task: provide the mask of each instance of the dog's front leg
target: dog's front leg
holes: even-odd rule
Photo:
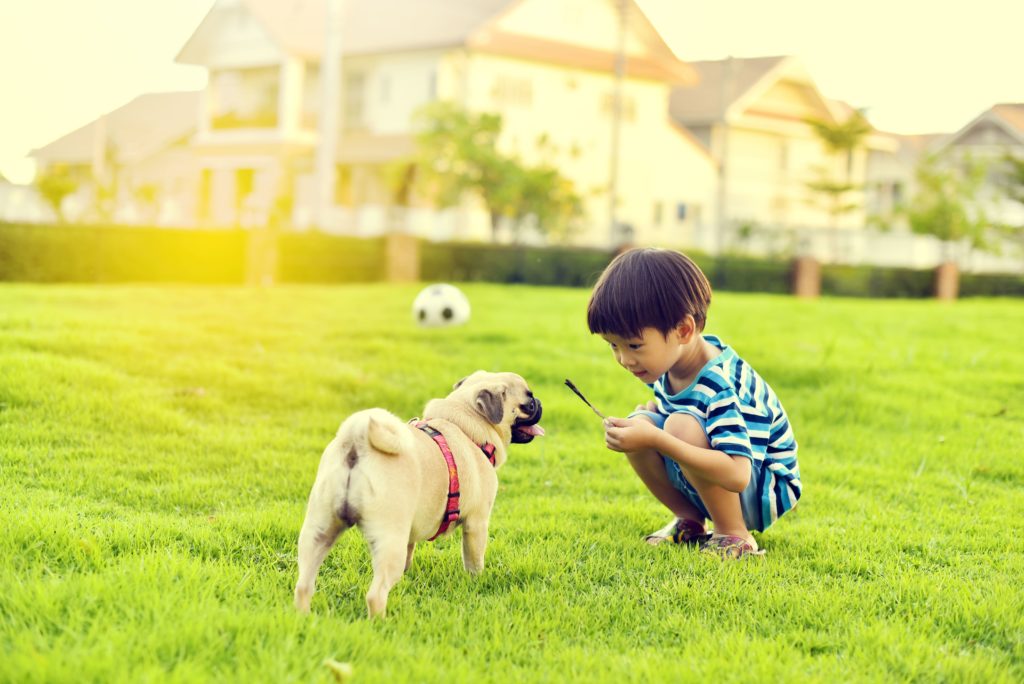
[[[488,537],[488,520],[484,518],[480,520],[466,520],[462,527],[462,547],[464,566],[466,570],[472,574],[479,574],[484,568],[484,560]]]

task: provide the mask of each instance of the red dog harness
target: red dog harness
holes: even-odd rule
[[[413,420],[413,424],[433,439],[440,449],[448,467],[449,481],[449,488],[446,506],[439,529],[428,541],[432,541],[446,532],[451,525],[459,519],[460,511],[459,507],[460,495],[460,489],[457,466],[453,455],[444,436],[424,421]],[[483,452],[491,465],[495,467],[495,448],[493,444],[488,443],[479,447]]]

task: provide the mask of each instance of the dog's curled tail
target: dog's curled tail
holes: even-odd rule
[[[405,446],[405,442],[408,438],[406,425],[395,416],[384,410],[371,410],[368,417],[367,430],[367,438],[371,447],[384,454],[395,455],[399,454]]]

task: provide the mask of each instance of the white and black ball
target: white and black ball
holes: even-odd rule
[[[469,319],[471,310],[469,301],[459,289],[449,284],[433,284],[428,286],[419,293],[414,301],[412,309],[413,317],[418,324],[425,327],[451,326],[465,324]]]

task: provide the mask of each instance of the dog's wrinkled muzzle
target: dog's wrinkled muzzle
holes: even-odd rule
[[[542,406],[540,401],[532,396],[529,401],[521,407],[524,411],[528,413],[528,417],[518,419],[513,423],[511,439],[512,443],[522,444],[532,441],[534,437],[545,435],[544,430],[538,424],[542,415]]]

